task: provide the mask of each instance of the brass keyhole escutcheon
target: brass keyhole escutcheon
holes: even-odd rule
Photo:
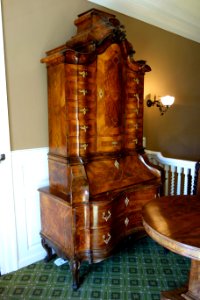
[[[118,161],[116,159],[114,163],[114,164],[117,169],[119,169],[120,165]]]

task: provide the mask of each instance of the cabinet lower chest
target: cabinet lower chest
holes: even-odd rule
[[[124,237],[143,230],[141,216],[140,212],[143,205],[152,199],[158,196],[159,188],[151,185],[138,190],[131,189],[117,193],[109,193],[89,199],[89,203],[80,203],[73,207],[70,202],[50,193],[48,189],[40,189],[41,206],[42,236],[51,242],[54,246],[55,250],[62,254],[62,256],[70,260],[76,257],[80,260],[99,261],[110,255],[112,251],[120,242]]]

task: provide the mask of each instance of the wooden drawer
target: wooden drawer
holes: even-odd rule
[[[137,72],[127,72],[127,83],[128,85],[135,84],[137,87],[140,83],[140,79],[139,76]]]
[[[115,224],[113,224],[110,228],[109,226],[102,228],[95,229],[91,230],[91,245],[92,249],[99,249],[112,248],[124,235],[125,237],[125,229],[123,225],[123,220],[118,218],[118,219],[115,220]]]
[[[84,82],[71,81],[67,81],[66,84],[66,96],[67,100],[71,99],[76,100],[81,100],[94,101],[96,100],[96,89],[95,85],[90,83]]]
[[[129,91],[127,91],[127,102],[129,103],[133,101],[136,101],[138,103],[140,100],[140,94],[138,93],[139,92],[135,93],[131,90]]]
[[[130,234],[140,228],[140,229],[143,228],[142,220],[141,211],[133,211],[135,212],[130,213],[125,216],[124,217],[124,225],[126,233],[126,234]]]
[[[140,98],[139,94],[133,94],[131,93],[130,95],[132,95],[132,97],[128,97],[129,95],[130,94],[128,93],[126,101],[125,105],[125,109],[126,113],[130,110],[135,109],[139,109],[141,105],[142,102]]]
[[[127,105],[126,110],[126,118],[127,120],[131,119],[135,122],[137,122],[139,112],[139,108],[134,106],[136,105],[134,103],[131,108],[130,106],[128,107]]]
[[[67,126],[68,124],[67,129],[68,129],[67,136],[76,136],[81,138],[85,138],[89,136],[94,136],[96,133],[96,122],[97,121],[88,119],[89,120],[83,121],[73,120],[69,120]]]
[[[139,78],[134,76],[130,77],[132,76],[128,76],[127,81],[127,85],[126,83],[127,90],[131,91],[135,93],[137,93],[139,85]]]
[[[119,218],[123,218],[124,215],[128,214],[129,210],[127,206],[125,201],[126,197],[125,195],[121,196],[122,195],[112,196],[113,195],[107,196],[105,195],[104,197],[100,196],[95,199],[95,203],[91,198],[89,205],[83,205],[76,207],[76,228],[89,228],[94,229],[106,227],[106,228],[110,228],[114,226]]]
[[[117,205],[115,200],[114,202],[115,204],[112,203],[112,202],[104,204],[92,204],[91,207],[90,212],[90,216],[91,228],[96,228],[108,226],[111,226],[115,221],[116,216],[113,213],[113,205]]]
[[[125,191],[121,193],[118,197],[113,209],[113,213],[114,215],[118,215],[123,214],[125,217],[125,215],[133,212],[134,211],[140,211],[145,204],[150,201],[156,198],[158,194],[158,188],[154,186],[150,186],[149,188],[145,186],[141,187],[139,191],[135,190],[131,191]]]
[[[111,196],[107,196],[105,193],[105,196],[96,197],[94,202],[90,197],[90,201],[89,205],[81,205],[77,207],[76,208],[76,227],[79,228],[85,228],[89,227],[93,229],[107,226],[109,227],[116,222],[116,217],[119,216],[115,214],[115,207],[119,207],[117,199],[116,197],[113,201]]]
[[[110,195],[109,197],[108,195],[108,200],[103,203],[99,202],[92,203],[90,213],[91,226],[93,229],[101,227],[109,226],[114,227],[119,218],[121,219],[126,211],[126,207],[122,198],[118,195]]]
[[[144,188],[139,191],[128,192],[126,193],[127,197],[130,201],[129,202],[129,206],[128,206],[131,211],[134,210],[141,210],[144,205],[148,202],[156,198],[156,197],[158,193],[158,189],[154,186],[155,187]]]
[[[120,135],[116,135],[114,136],[108,136],[104,137],[98,136],[97,139],[97,152],[116,152],[121,150],[122,146],[122,136]]]
[[[125,137],[125,148],[128,149],[132,150],[137,148],[138,142],[138,138],[135,133],[133,134],[128,134],[130,135],[126,134]]]
[[[111,248],[124,236],[125,236],[125,232],[126,228],[125,227],[123,218],[115,217],[115,222],[112,224],[107,223],[104,227],[92,228],[80,228],[76,225],[76,251],[82,251],[92,249],[92,250],[99,249],[105,250]]]
[[[83,100],[84,101],[78,100],[80,101],[75,100],[67,101],[67,120],[77,120],[77,119],[82,122],[83,121],[85,121],[89,119],[96,119],[96,102],[94,101],[87,101],[87,99]]]
[[[125,119],[125,130],[127,134],[132,133],[130,134],[135,134],[133,135],[136,139],[137,137],[138,126],[137,119],[137,114],[133,114],[133,117],[130,119]]]
[[[71,81],[75,81],[84,82],[95,83],[96,79],[96,62],[88,66],[84,65],[66,64],[66,77]]]
[[[131,191],[129,192],[125,191],[115,195],[110,194],[103,196],[92,198],[90,198],[90,203],[81,205],[76,207],[76,228],[89,228],[93,229],[102,228],[106,227],[108,229],[112,227],[117,223],[119,218],[123,227],[126,228],[129,222],[129,220],[127,224],[127,218],[130,219],[128,215],[131,215],[131,220],[137,220],[143,205],[155,198],[158,192],[156,187],[151,186],[148,188],[141,188],[140,191]]]
[[[88,137],[84,138],[80,137],[81,138],[75,137],[69,137],[68,140],[68,145],[69,155],[72,156],[84,156],[87,154],[92,154],[96,152],[96,138],[94,137]]]

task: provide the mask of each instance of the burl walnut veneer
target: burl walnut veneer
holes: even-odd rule
[[[52,257],[52,247],[58,255],[69,260],[73,277],[73,287],[77,288],[79,284],[79,269],[82,261],[86,260],[90,263],[101,261],[110,255],[124,237],[135,233],[140,234],[143,230],[141,215],[141,209],[144,204],[159,195],[162,183],[161,172],[147,161],[142,144],[143,136],[143,96],[144,74],[152,69],[143,61],[137,61],[133,59],[134,50],[126,38],[124,29],[114,15],[93,9],[85,13],[81,14],[75,22],[77,33],[66,44],[47,52],[47,56],[41,61],[47,65],[48,79],[49,142],[49,187],[40,189],[41,207],[42,243],[47,252],[47,261]]]

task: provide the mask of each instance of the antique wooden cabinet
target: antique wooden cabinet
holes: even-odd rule
[[[47,56],[41,60],[47,65],[48,79],[49,144],[49,153],[48,157],[50,186],[40,189],[42,231],[41,229],[42,243],[48,254],[47,260],[52,257],[52,247],[58,255],[69,260],[73,276],[73,287],[77,288],[79,284],[79,270],[81,261],[98,262],[109,256],[123,238],[134,233],[140,233],[143,229],[141,219],[141,208],[145,203],[159,195],[161,184],[161,172],[152,166],[146,159],[142,143],[143,137],[143,98],[144,74],[151,69],[144,61],[135,61],[133,57],[134,51],[131,45],[126,38],[124,29],[114,15],[93,9],[85,13],[81,14],[75,22],[78,33],[62,46],[47,52]]]

